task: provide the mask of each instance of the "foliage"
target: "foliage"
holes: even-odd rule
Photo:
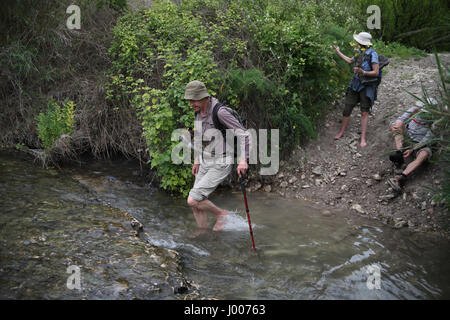
[[[71,135],[75,129],[74,112],[75,105],[74,102],[66,99],[61,106],[54,101],[49,101],[46,113],[40,113],[37,118],[38,124],[38,135],[44,148],[50,148],[59,137],[64,134]]]
[[[359,9],[358,15],[361,19],[362,24],[368,18],[367,9],[369,5],[376,5],[380,7],[381,11],[381,30],[373,30],[374,36],[388,42],[396,41],[406,45],[429,50],[435,47],[441,50],[450,50],[450,44],[449,37],[450,31],[450,17],[449,2],[446,0],[349,0],[347,1]]]
[[[418,49],[414,47],[407,47],[397,42],[385,43],[379,40],[374,40],[374,49],[378,51],[388,57],[396,57],[404,60],[411,58],[418,58],[427,56],[427,53],[425,51]]]
[[[101,8],[106,5],[111,8],[119,12],[125,10],[127,7],[127,0],[95,0],[98,8]]]
[[[344,50],[348,50],[353,31],[358,25],[349,8],[342,8],[340,1],[327,0],[327,6],[319,5],[316,1],[272,0],[186,0],[177,5],[167,1],[155,0],[151,9],[128,14],[121,18],[114,30],[114,40],[109,50],[113,60],[107,96],[118,109],[131,105],[135,107],[141,121],[151,160],[151,167],[156,169],[163,188],[170,191],[186,193],[192,181],[190,166],[173,165],[170,158],[172,147],[179,142],[170,140],[173,129],[193,127],[193,113],[187,101],[183,100],[185,84],[193,80],[203,81],[211,94],[238,110],[248,128],[280,129],[281,155],[288,155],[296,144],[316,136],[316,123],[328,107],[343,91],[351,76],[349,67],[338,58],[329,46],[334,43],[340,44]]]
[[[0,100],[2,105],[0,115],[0,144],[11,146],[21,143],[30,148],[40,148],[42,144],[37,133],[36,118],[40,112],[46,113],[49,98],[61,102],[66,98],[73,100],[77,107],[78,142],[69,144],[73,154],[89,151],[97,158],[118,151],[126,155],[136,156],[144,144],[134,109],[115,111],[107,103],[104,98],[104,86],[107,71],[111,65],[107,52],[112,37],[111,30],[119,13],[107,4],[126,2],[119,0],[103,1],[103,6],[99,9],[100,0],[80,0],[75,2],[70,0],[40,0],[38,5],[33,0],[9,1],[0,1],[0,63],[2,67],[0,81]],[[72,14],[65,11],[73,3],[81,8],[81,29],[69,30],[65,22]],[[63,155],[53,158],[63,159]]]

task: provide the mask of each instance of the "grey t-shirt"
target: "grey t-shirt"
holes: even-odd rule
[[[397,121],[401,121],[406,124],[409,121],[407,125],[407,133],[410,138],[415,142],[421,143],[433,139],[434,135],[431,130],[429,125],[422,120],[419,114],[414,114],[421,110],[415,106],[409,109],[398,118],[397,117]]]

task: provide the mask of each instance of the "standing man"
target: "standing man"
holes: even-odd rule
[[[395,178],[389,179],[388,182],[395,192],[400,192],[404,185],[409,175],[418,168],[428,159],[433,155],[430,147],[426,144],[430,143],[434,136],[431,130],[431,123],[421,118],[419,111],[427,112],[422,108],[425,106],[421,101],[417,101],[415,106],[410,108],[398,118],[390,124],[390,129],[393,134],[395,143],[396,151],[389,156],[389,159],[395,164],[396,168],[401,169],[405,159],[412,155],[416,158],[405,167],[401,172],[401,174],[395,176]],[[410,140],[417,145],[412,146],[403,152],[404,136],[405,129]],[[437,104],[437,101],[433,98],[428,98],[427,101],[430,104]]]
[[[184,99],[188,100],[195,113],[195,130],[198,134],[201,133],[202,141],[210,142],[208,146],[208,150],[214,150],[214,156],[211,153],[205,152],[195,157],[192,173],[195,177],[194,187],[190,190],[187,201],[188,205],[192,208],[198,227],[202,229],[207,229],[207,211],[216,215],[216,222],[213,228],[214,231],[218,231],[223,230],[228,211],[220,208],[213,204],[208,198],[209,196],[217,187],[231,172],[233,159],[234,149],[229,146],[219,130],[215,127],[213,113],[214,107],[219,103],[217,99],[210,96],[204,84],[199,81],[192,81],[186,86]],[[245,174],[248,168],[247,162],[249,155],[250,134],[230,111],[227,107],[221,106],[217,112],[217,117],[221,125],[228,129],[232,129],[233,134],[242,136],[240,143],[241,150],[245,150],[245,152],[241,152],[241,157],[238,161],[237,172],[240,177]],[[214,141],[210,141],[214,135]]]
[[[367,78],[378,78],[379,74],[379,61],[378,54],[371,48],[372,44],[371,42],[372,36],[366,32],[352,35],[358,44],[359,52],[356,56],[350,58],[341,53],[339,47],[333,46],[334,49],[341,58],[349,64],[354,63],[353,71],[355,75],[351,81],[348,88],[345,100],[345,106],[343,114],[341,130],[333,139],[338,140],[343,136],[350,119],[351,112],[356,104],[360,101],[361,119],[361,140],[360,144],[361,148],[367,147],[366,136],[369,116],[369,112],[376,98],[376,84],[368,84],[372,81],[366,81]]]

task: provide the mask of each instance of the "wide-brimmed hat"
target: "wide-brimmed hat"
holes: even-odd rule
[[[202,99],[210,96],[208,92],[204,83],[200,81],[195,80],[190,82],[186,85],[184,99],[189,100],[200,100]]]
[[[354,34],[353,37],[356,41],[362,45],[367,46],[371,46],[372,44],[370,40],[372,39],[372,37],[369,33],[365,32],[361,32],[358,34]]]

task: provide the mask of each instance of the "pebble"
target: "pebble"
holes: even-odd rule
[[[374,174],[372,177],[373,179],[377,181],[381,181],[382,179],[380,175],[378,174]]]
[[[401,228],[405,227],[408,223],[406,221],[402,220],[398,221],[397,221],[394,226],[394,228],[400,229]]]
[[[361,205],[358,204],[354,204],[351,208],[356,211],[360,213],[365,214],[365,212],[362,208]]]
[[[422,202],[421,207],[421,208],[423,211],[427,209],[427,204],[426,201]]]
[[[391,194],[387,194],[387,195],[380,196],[379,199],[383,201],[384,200],[389,200],[395,198],[395,195]]]

